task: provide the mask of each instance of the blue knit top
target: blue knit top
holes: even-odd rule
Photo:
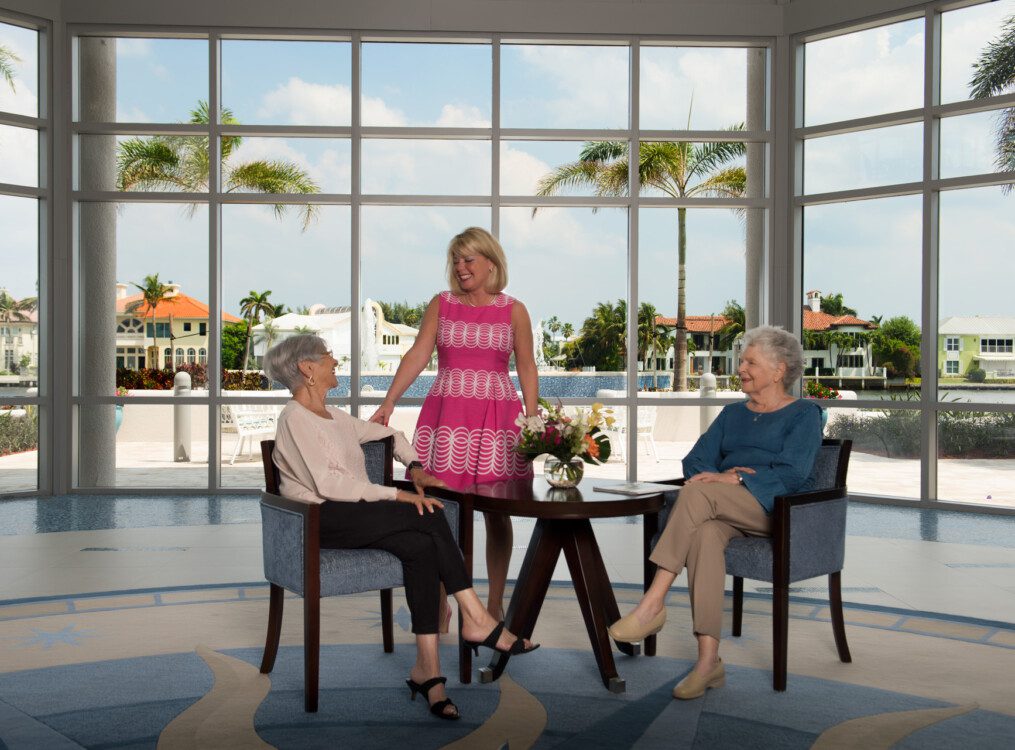
[[[746,400],[725,406],[707,431],[700,437],[683,461],[684,477],[689,478],[701,472],[722,472],[734,466],[750,467],[756,474],[742,474],[746,487],[769,513],[773,510],[775,496],[807,490],[812,469],[822,438],[821,408],[811,400],[798,399],[774,412],[759,413],[748,410]]]

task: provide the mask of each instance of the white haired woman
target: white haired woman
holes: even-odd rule
[[[683,568],[687,567],[694,633],[698,641],[698,659],[693,669],[673,690],[674,698],[691,699],[725,683],[725,669],[718,655],[723,609],[725,574],[724,550],[732,538],[749,535],[762,536],[770,534],[770,517],[776,496],[805,490],[821,441],[821,412],[815,403],[795,398],[789,391],[803,372],[803,351],[798,339],[779,327],[762,326],[745,333],[738,373],[747,400],[727,405],[682,461],[686,481],[651,557],[658,569],[649,589],[633,610],[611,626],[610,635],[618,641],[637,642],[661,630],[666,619],[665,599],[671,585]]]
[[[489,614],[474,590],[444,513],[434,513],[444,504],[423,494],[426,487],[443,486],[441,481],[424,471],[405,436],[389,427],[357,419],[325,403],[329,390],[337,386],[337,363],[323,339],[313,335],[298,335],[286,339],[269,349],[264,358],[265,374],[287,387],[294,396],[278,416],[274,460],[280,475],[280,492],[285,496],[321,504],[320,539],[321,548],[371,548],[389,551],[402,562],[405,592],[417,646],[417,658],[407,681],[413,699],[418,691],[429,701],[431,713],[443,719],[459,719],[458,709],[445,695],[438,650],[439,593],[441,585],[457,599],[462,615],[462,637],[473,648],[483,645],[511,654],[527,653],[535,648],[516,638]],[[408,492],[369,482],[360,443],[394,436],[394,455],[407,466],[417,492]]]

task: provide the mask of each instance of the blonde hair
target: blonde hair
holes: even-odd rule
[[[488,279],[486,291],[495,294],[501,292],[507,285],[508,278],[506,257],[503,249],[495,237],[484,229],[477,227],[469,227],[451,239],[447,252],[447,278],[450,290],[457,295],[464,294],[454,270],[455,259],[466,254],[478,254],[489,260],[494,266]]]

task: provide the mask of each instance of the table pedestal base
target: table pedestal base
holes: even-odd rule
[[[522,638],[531,638],[560,553],[564,554],[604,687],[615,693],[625,692],[625,681],[618,675],[607,628],[621,616],[589,519],[538,519],[510,603],[506,619],[509,630]],[[510,658],[508,654],[496,653],[489,666],[480,670],[480,682],[491,682],[499,677]],[[641,651],[637,645],[617,642],[617,647],[623,652],[633,656]]]

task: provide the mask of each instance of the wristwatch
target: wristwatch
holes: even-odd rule
[[[423,465],[419,460],[410,461],[406,468],[407,472],[411,472],[413,469],[417,468],[424,469]]]

